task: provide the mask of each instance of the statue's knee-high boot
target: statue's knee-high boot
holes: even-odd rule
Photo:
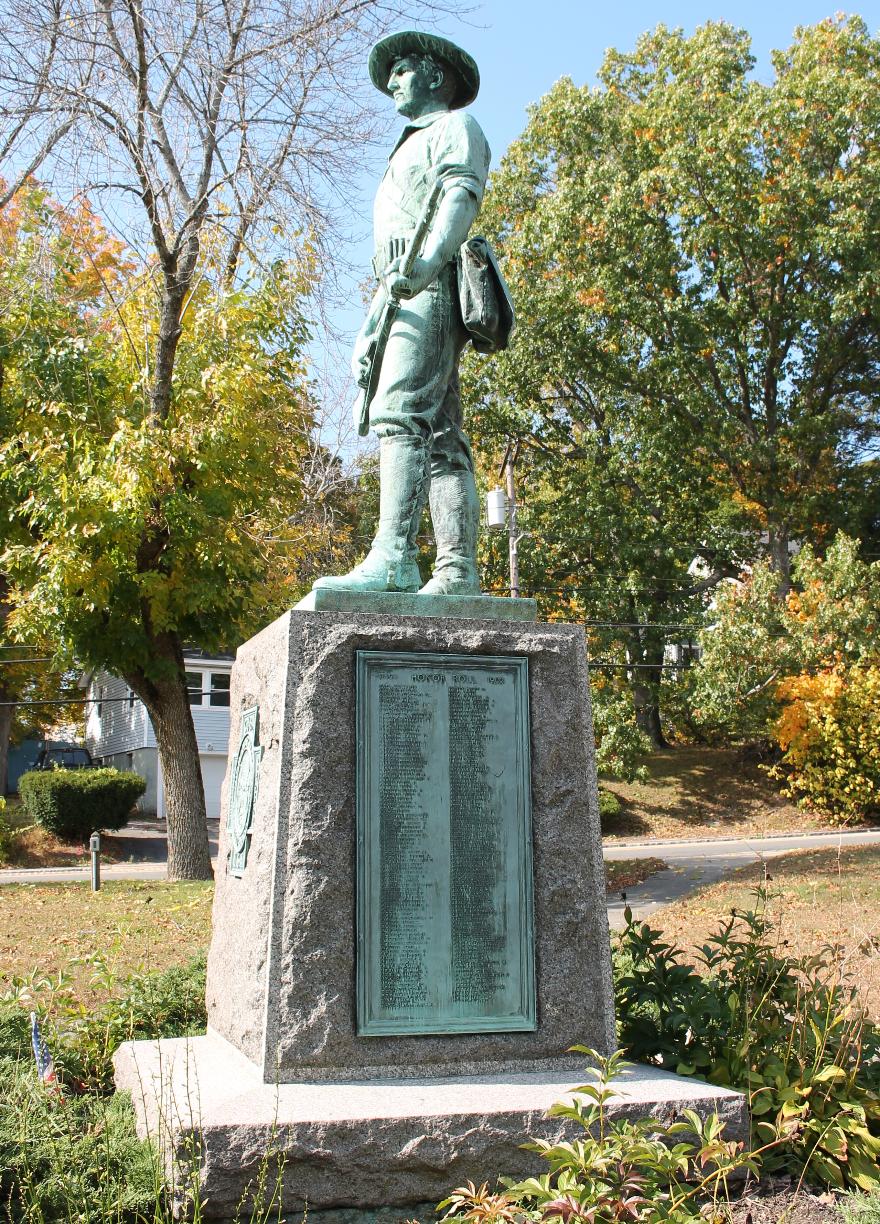
[[[431,477],[429,493],[430,508],[437,550],[433,575],[420,593],[460,595],[478,594],[480,589],[476,560],[476,552],[480,510],[473,472],[469,469],[458,468]]]
[[[322,577],[314,583],[314,589],[331,589],[357,591],[418,591],[421,581],[417,561],[416,536],[425,501],[427,478],[428,447],[423,437],[410,434],[396,434],[380,438],[380,514],[377,532],[367,557],[347,575]]]

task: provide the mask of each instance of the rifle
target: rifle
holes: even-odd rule
[[[383,358],[392,326],[400,309],[401,299],[396,293],[388,292],[375,337],[370,346],[367,357],[368,365],[358,382],[362,395],[358,416],[358,435],[365,436],[369,429],[369,409],[377,389]],[[438,180],[433,186],[426,202],[410,243],[405,252],[399,271],[401,276],[408,277],[422,248],[443,191],[442,182]]]

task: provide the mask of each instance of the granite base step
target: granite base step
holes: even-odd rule
[[[538,1156],[519,1147],[531,1136],[555,1141],[576,1135],[578,1128],[570,1120],[546,1117],[548,1108],[597,1076],[590,1070],[351,1082],[266,1084],[259,1069],[223,1038],[211,1033],[204,1037],[123,1043],[114,1057],[117,1088],[131,1093],[140,1136],[153,1136],[162,1151],[177,1210],[184,1214],[188,1195],[197,1183],[204,1220],[231,1220],[253,1192],[263,1169],[271,1186],[280,1178],[283,1211],[300,1220],[307,1205],[309,1219],[324,1224],[390,1224],[425,1215],[425,1204],[435,1204],[467,1180],[494,1185],[499,1174],[523,1178],[546,1170]],[[716,1112],[726,1124],[725,1137],[736,1140],[748,1138],[747,1104],[741,1094],[644,1066],[632,1066],[614,1080],[609,1115],[634,1119],[649,1115],[669,1123],[690,1108],[703,1117]]]

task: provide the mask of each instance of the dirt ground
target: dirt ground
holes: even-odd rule
[[[602,821],[605,840],[755,837],[828,828],[828,822],[799,808],[782,796],[754,758],[734,749],[677,747],[657,752],[646,762],[649,776],[645,782],[627,783],[602,780],[602,788],[615,794],[624,806],[620,816]]]
[[[880,1021],[880,846],[850,846],[841,848],[794,852],[768,861],[766,868],[759,864],[739,869],[733,875],[651,915],[650,925],[661,930],[665,938],[685,948],[699,947],[706,937],[733,908],[753,908],[755,901],[755,887],[766,880],[770,898],[770,910],[779,940],[787,953],[797,956],[812,954],[829,945],[836,949],[836,961],[844,978],[857,983],[866,1009],[875,1021]]]
[[[764,1187],[753,1187],[731,1205],[727,1215],[732,1224],[841,1224],[841,1218],[834,1196],[826,1193],[814,1194],[804,1189],[798,1191],[789,1185],[783,1185],[771,1179]]]

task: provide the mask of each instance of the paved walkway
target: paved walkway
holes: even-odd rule
[[[656,857],[669,864],[669,869],[655,874],[643,883],[626,890],[626,899],[609,897],[608,912],[611,929],[621,929],[624,925],[623,911],[628,904],[637,918],[644,918],[664,906],[685,896],[703,884],[713,883],[737,868],[794,851],[843,846],[880,844],[880,830],[869,831],[804,834],[726,840],[616,843],[603,846],[604,858],[614,860]]]

